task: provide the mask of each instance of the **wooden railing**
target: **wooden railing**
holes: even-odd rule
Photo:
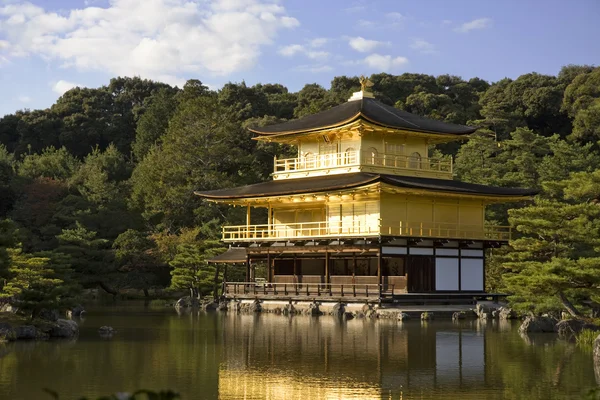
[[[318,222],[307,222],[301,223],[223,226],[222,237],[224,241],[251,241],[289,239],[342,237],[363,236],[402,236],[455,239],[474,239],[508,241],[511,237],[511,227],[486,225],[487,226],[446,223],[416,222],[399,221],[395,222],[385,221],[366,223],[362,221],[322,221]]]
[[[346,168],[362,165],[384,167],[393,169],[412,170],[421,170],[432,171],[452,176],[453,170],[453,164],[451,160],[434,159],[394,154],[351,151],[347,152],[322,154],[317,154],[305,157],[282,159],[274,158],[274,174],[327,169],[342,167]]]
[[[282,297],[289,296],[314,298],[317,297],[353,297],[368,298],[372,297],[376,298],[380,297],[382,292],[393,295],[394,293],[394,284],[342,284],[320,283],[267,283],[245,282],[236,282],[234,283],[224,283],[224,295],[231,297],[241,297],[264,296]]]

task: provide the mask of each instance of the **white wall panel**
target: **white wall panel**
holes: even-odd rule
[[[431,248],[419,248],[411,247],[410,250],[410,254],[413,255],[433,255],[433,249]]]
[[[458,258],[436,258],[435,271],[435,282],[436,280],[435,290],[459,290],[459,279]]]
[[[484,254],[483,250],[477,250],[463,249],[461,250],[461,254],[462,256],[473,257],[482,257],[485,255]]]
[[[458,249],[451,249],[441,248],[437,248],[436,251],[436,255],[451,256],[457,256],[460,254],[459,253]]]
[[[383,246],[382,249],[382,253],[385,254],[407,254],[407,248],[403,247],[399,247]]]
[[[484,290],[483,284],[484,274],[484,263],[483,259],[467,259],[463,258],[461,261],[461,291],[468,291],[473,290],[477,291]]]

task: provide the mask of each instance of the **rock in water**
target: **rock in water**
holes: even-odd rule
[[[307,312],[307,314],[313,316],[318,316],[322,314],[321,310],[320,312],[319,304],[315,301],[314,300],[311,304],[310,302]]]
[[[223,301],[220,301],[218,306],[218,310],[221,311],[225,312],[228,311],[229,306],[229,302],[225,300],[221,300]]]
[[[555,328],[558,333],[559,338],[569,340],[574,338],[579,333],[584,329],[588,329],[594,331],[600,331],[600,327],[592,324],[586,323],[585,321],[574,319],[569,319],[565,320],[562,320],[557,323]]]
[[[189,296],[185,296],[177,300],[177,301],[175,304],[175,308],[186,308],[191,307],[191,299]]]
[[[38,336],[37,330],[34,326],[30,325],[24,325],[17,327],[15,330],[16,335],[16,339],[23,339],[27,340],[36,339]]]
[[[291,302],[287,303],[280,312],[284,315],[292,315],[296,313],[296,312],[295,308]]]
[[[251,303],[248,309],[249,312],[252,313],[260,313],[262,310],[262,306],[259,300],[257,299],[252,303]]]
[[[398,315],[398,320],[402,321],[406,321],[410,319],[411,318],[409,314],[402,312],[401,311]]]
[[[508,307],[501,307],[499,310],[499,319],[503,320],[518,319],[518,315],[515,311]]]
[[[56,310],[54,310],[43,309],[38,313],[37,318],[45,320],[54,322],[59,320],[60,316],[59,312]]]
[[[111,336],[115,334],[117,332],[113,327],[109,326],[103,326],[98,329],[98,333],[102,336]]]
[[[345,311],[345,307],[343,303],[339,302],[334,304],[330,313],[330,314],[334,316],[341,317],[343,316]]]
[[[519,333],[552,333],[556,332],[556,328],[557,320],[549,316],[545,317],[527,316],[519,328]]]
[[[429,321],[434,319],[434,313],[432,312],[423,312],[421,315],[421,320],[424,321]]]
[[[204,303],[201,305],[201,309],[205,311],[214,311],[218,309],[219,304],[215,302],[211,301],[210,302]]]
[[[480,319],[489,319],[494,318],[499,316],[500,315],[496,312],[495,314],[492,312],[496,311],[496,309],[484,304],[478,303],[474,311]]]
[[[16,340],[17,338],[16,333],[12,326],[6,323],[0,323],[0,342],[5,341],[9,341]]]
[[[55,324],[51,329],[49,333],[51,337],[60,338],[73,338],[77,336],[79,332],[78,326],[76,322],[72,320],[58,319]]]
[[[79,317],[83,316],[86,312],[82,305],[78,305],[67,311],[67,317],[71,318],[75,317]]]
[[[466,316],[464,312],[454,312],[452,315],[452,320],[461,320],[466,318]]]

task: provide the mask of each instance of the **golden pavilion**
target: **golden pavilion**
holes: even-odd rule
[[[485,206],[492,203],[521,201],[535,195],[535,190],[493,187],[453,180],[453,164],[451,159],[440,160],[427,157],[432,145],[466,139],[476,128],[432,120],[400,110],[377,101],[368,89],[368,80],[362,80],[362,91],[354,93],[348,102],[316,114],[278,124],[250,129],[257,135],[256,140],[283,143],[297,147],[297,158],[274,159],[273,180],[248,186],[195,193],[210,201],[245,207],[247,211],[246,225],[223,226],[222,240],[230,245],[230,250],[212,261],[217,262],[237,262],[246,264],[246,282],[226,282],[224,293],[226,297],[302,300],[320,298],[350,301],[407,299],[412,295],[471,298],[485,293],[485,249],[499,246],[511,238],[511,227],[486,225]],[[266,222],[257,225],[251,223],[252,212],[259,208],[267,210]],[[255,266],[262,263],[267,271],[265,281],[255,279]]]

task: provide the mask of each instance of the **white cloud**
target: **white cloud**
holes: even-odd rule
[[[492,19],[488,18],[480,18],[464,23],[455,29],[456,32],[466,33],[473,30],[477,30],[487,28],[492,25]]]
[[[320,73],[329,72],[334,71],[332,67],[328,65],[301,65],[294,68],[295,71],[301,72]]]
[[[432,54],[436,52],[435,45],[423,39],[420,39],[416,38],[418,39],[413,39],[413,40],[410,46],[413,49],[418,51],[423,54]]]
[[[46,11],[42,8],[23,1],[0,7],[0,35],[9,44],[0,49],[0,56],[9,58],[36,55],[48,61],[58,61],[65,67],[74,67],[81,70],[101,70],[116,75],[134,75],[171,82],[181,82],[183,74],[195,73],[209,73],[213,75],[227,75],[250,67],[255,64],[264,46],[271,45],[280,30],[299,26],[299,21],[287,15],[284,7],[270,0],[217,0],[209,2],[202,0],[111,0],[106,7],[93,6],[71,10],[63,14]]]
[[[371,28],[377,25],[374,23],[376,22],[369,20],[360,19],[358,22],[358,26],[364,28]]]
[[[83,87],[83,85],[63,80],[59,80],[52,85],[52,90],[56,93],[60,95],[62,95],[69,90],[72,89],[76,87]]]
[[[405,18],[401,13],[397,12],[391,12],[384,15],[388,18],[394,21],[399,22],[405,19]]]
[[[303,45],[296,44],[292,44],[294,45],[283,46],[285,47],[280,48],[279,53],[284,56],[289,57],[296,55],[296,54],[305,52],[306,50]]]
[[[324,46],[329,40],[330,39],[326,38],[320,37],[322,38],[318,38],[312,39],[309,43],[310,47],[316,48]]]
[[[380,46],[384,45],[386,43],[378,41],[366,39],[362,37],[354,37],[348,39],[350,47],[357,51],[362,52],[369,52]]]
[[[24,95],[22,95],[18,97],[18,101],[22,103],[30,103],[32,101],[31,97]]]
[[[405,57],[393,57],[390,55],[382,55],[375,53],[366,57],[363,61],[364,64],[378,72],[385,71],[389,71],[396,68],[406,65],[408,63],[408,59]]]
[[[320,59],[329,57],[329,52],[318,50],[308,50],[305,46],[298,44],[291,45],[285,46],[279,49],[279,54],[280,54],[286,57],[292,57],[298,54],[303,54],[311,59]]]
[[[351,13],[356,13],[361,12],[366,10],[366,6],[362,5],[357,5],[349,7],[348,7],[344,9],[346,12]]]

